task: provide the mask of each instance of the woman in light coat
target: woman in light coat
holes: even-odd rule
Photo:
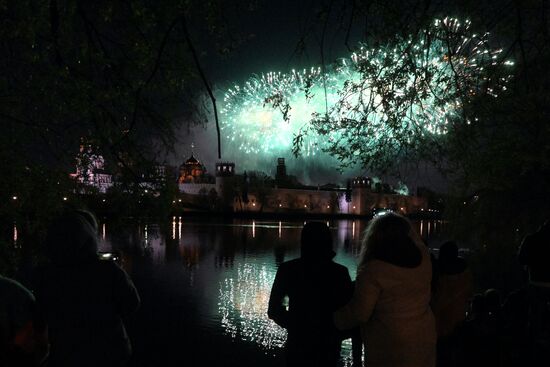
[[[430,308],[430,287],[432,272],[431,261],[427,249],[406,218],[395,213],[389,213],[373,219],[366,230],[363,242],[363,250],[358,270],[355,292],[351,301],[335,313],[334,320],[338,329],[348,329],[360,324],[365,350],[365,362],[368,367],[386,366],[431,367],[435,366],[436,348],[436,334],[434,317]]]

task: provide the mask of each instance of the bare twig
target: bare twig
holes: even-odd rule
[[[349,40],[352,27],[355,15],[355,10],[356,6],[355,1],[352,1],[352,4],[350,16],[346,31],[344,42],[345,46],[351,53],[352,49],[352,48],[349,44]]]
[[[326,18],[323,27],[321,36],[320,47],[321,65],[323,77],[323,83],[325,103],[325,117],[328,118],[328,102],[326,82],[326,70],[324,50],[324,46],[326,31],[330,17],[332,7],[333,3],[333,0],[331,0],[328,6],[326,13]]]
[[[217,137],[218,159],[221,159],[221,147],[220,130],[216,99],[214,95],[211,87],[202,68],[196,51],[193,44],[187,27],[187,23],[185,18],[182,14],[181,20],[183,31],[188,45],[194,60],[197,69],[205,87],[207,91],[213,106],[213,110],[216,124]]]

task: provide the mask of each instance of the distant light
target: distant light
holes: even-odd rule
[[[279,204],[279,207],[282,207],[282,204]]]
[[[174,204],[177,202],[174,200],[171,202]]]
[[[253,206],[256,206],[256,203],[252,203]]]
[[[148,193],[148,190],[146,189],[143,191],[146,193]]]
[[[307,205],[304,205],[304,208],[307,208]]]
[[[356,206],[353,206],[353,209],[356,209]]]
[[[13,196],[12,198],[13,200],[17,200],[18,199],[17,196]]]
[[[181,202],[183,200],[179,199],[178,198],[178,202]]]
[[[103,199],[102,202],[106,202],[106,199]]]
[[[329,207],[331,206],[327,205],[327,209],[331,208]]]
[[[67,201],[67,197],[63,197],[63,201]]]

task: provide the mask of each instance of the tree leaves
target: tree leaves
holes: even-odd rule
[[[497,95],[510,78],[510,74],[499,74],[496,69],[504,60],[500,55],[501,50],[494,50],[489,47],[486,34],[480,36],[473,34],[468,21],[461,23],[456,19],[446,18],[442,20],[437,19],[429,26],[407,36],[396,36],[385,44],[370,49],[363,45],[352,56],[352,63],[340,67],[348,77],[343,83],[337,99],[326,116],[318,112],[310,122],[311,130],[306,129],[294,139],[293,153],[299,153],[304,138],[309,132],[332,137],[324,150],[339,159],[342,166],[350,166],[358,163],[371,170],[381,172],[390,172],[404,163],[422,160],[435,161],[443,157],[442,150],[446,135],[453,124],[466,124],[472,117],[464,113],[464,106],[482,94]]]

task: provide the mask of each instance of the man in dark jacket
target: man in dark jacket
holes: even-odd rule
[[[67,213],[55,221],[49,231],[46,246],[51,263],[39,272],[36,286],[38,303],[43,308],[49,328],[51,346],[49,366],[55,367],[64,366],[125,366],[131,354],[131,346],[122,319],[136,310],[140,302],[137,291],[126,272],[113,262],[99,260],[97,253],[97,225],[92,213],[78,210]]]
[[[273,285],[269,302],[268,316],[281,326],[287,329],[288,333],[286,348],[287,366],[336,366],[339,358],[342,336],[336,329],[332,321],[332,313],[345,304],[349,299],[353,291],[350,277],[347,268],[332,261],[335,254],[332,248],[332,237],[326,224],[319,222],[310,222],[305,225],[302,231],[301,242],[301,257],[281,264],[279,268]],[[284,303],[288,296],[288,309]]]

